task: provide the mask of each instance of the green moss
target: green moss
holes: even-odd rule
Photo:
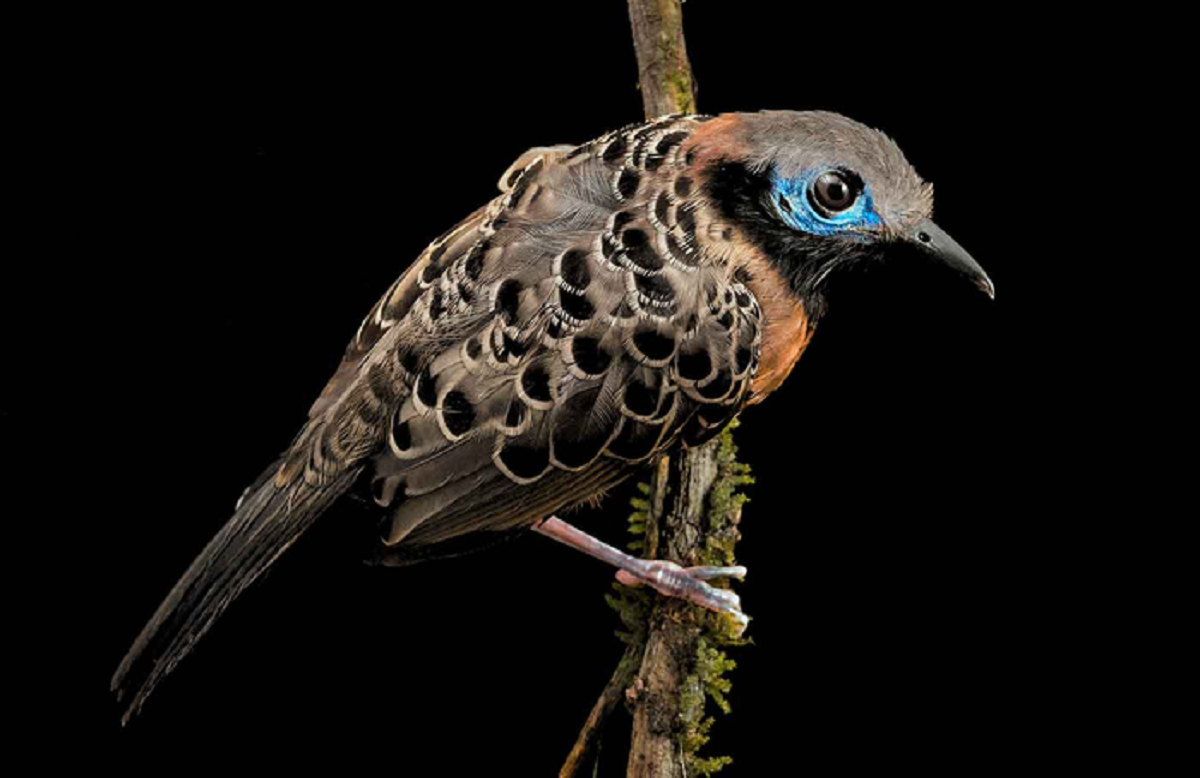
[[[692,671],[683,682],[681,702],[681,738],[689,776],[711,776],[733,761],[729,756],[700,756],[699,751],[709,743],[715,718],[707,713],[709,702],[726,715],[731,709],[728,697],[733,686],[728,674],[737,666],[722,649],[749,643],[739,635],[740,627],[731,617],[695,608],[686,610],[686,618],[699,627],[700,634]],[[749,467],[737,461],[737,448],[731,431],[737,426],[736,420],[726,428],[715,442],[718,473],[707,499],[705,514],[706,546],[701,555],[700,564],[726,566],[736,565],[735,544],[740,537],[737,527],[742,508],[749,499],[739,489],[754,482]],[[649,587],[631,588],[614,582],[614,592],[605,598],[619,616],[624,627],[615,634],[627,645],[644,646],[655,597]],[[647,529],[650,519],[652,487],[647,483],[638,483],[638,493],[630,502],[632,510],[628,523],[631,539],[627,545],[631,552],[641,554],[647,547]],[[641,651],[626,652],[636,657],[629,661],[640,662]]]
[[[733,684],[727,675],[737,666],[722,649],[727,647],[744,645],[749,642],[741,636],[739,627],[729,616],[701,611],[702,635],[698,643],[693,673],[685,683],[683,748],[687,758],[689,775],[707,776],[716,773],[733,760],[727,756],[700,756],[698,752],[709,740],[714,717],[704,715],[708,699],[726,715],[731,709],[728,699]],[[754,482],[748,466],[737,461],[737,449],[732,433],[738,424],[734,420],[715,441],[718,475],[709,493],[706,511],[706,545],[701,564],[727,566],[736,564],[735,545],[740,536],[737,528],[742,508],[749,498],[738,490]]]
[[[693,95],[692,81],[689,74],[683,71],[676,71],[666,75],[664,79],[666,89],[679,113],[692,114],[696,112],[696,108]]]
[[[617,613],[624,628],[615,633],[619,640],[628,645],[644,646],[647,635],[649,617],[653,601],[650,591],[646,587],[634,588],[613,582],[614,593],[605,596],[606,601]],[[630,504],[633,509],[628,521],[628,529],[631,539],[626,546],[631,553],[639,554],[645,549],[646,529],[649,518],[651,485],[638,482],[637,487],[639,495],[631,499]]]

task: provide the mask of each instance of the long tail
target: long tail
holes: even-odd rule
[[[308,485],[302,477],[280,487],[273,478],[279,467],[273,465],[249,489],[230,520],[210,542],[178,582],[141,633],[112,678],[111,689],[127,707],[121,720],[124,725],[136,714],[160,681],[176,666],[228,606],[280,556],[352,482],[356,474],[348,471],[319,486]]]

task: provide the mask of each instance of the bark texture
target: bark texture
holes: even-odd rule
[[[695,83],[687,55],[682,24],[682,12],[680,0],[628,0],[629,9],[639,71],[639,85],[641,90],[646,118],[651,119],[667,114],[696,112]]]

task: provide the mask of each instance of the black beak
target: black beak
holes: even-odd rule
[[[995,295],[994,286],[984,270],[958,243],[930,220],[926,220],[917,226],[912,235],[913,242],[922,249],[925,254],[967,278],[992,299]]]

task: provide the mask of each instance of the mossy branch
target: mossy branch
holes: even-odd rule
[[[629,0],[629,9],[639,70],[639,82],[646,119],[652,119],[666,114],[679,113],[696,113],[695,83],[685,45],[682,23],[681,0]]]

